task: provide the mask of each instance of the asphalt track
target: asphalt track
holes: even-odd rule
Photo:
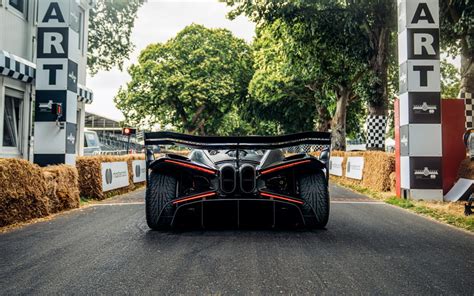
[[[106,201],[100,204],[63,214],[49,221],[34,224],[0,235],[0,295],[104,294],[108,295],[229,294],[256,295],[295,294],[351,294],[470,295],[474,294],[474,235],[450,227],[336,187],[331,187],[331,218],[326,230],[313,231],[293,230],[245,230],[157,232],[149,231],[144,220],[143,190]]]

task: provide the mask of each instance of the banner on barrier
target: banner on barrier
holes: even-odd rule
[[[146,181],[146,165],[145,160],[134,160],[133,162],[132,160],[133,176],[133,181],[134,183],[138,183]]]
[[[364,157],[349,157],[347,158],[346,171],[346,176],[347,178],[351,178],[361,180],[363,176],[364,161]]]
[[[330,158],[329,167],[329,171],[331,175],[339,176],[343,176],[343,168],[342,170],[343,157],[332,157]]]
[[[102,182],[102,189],[104,192],[119,188],[126,187],[129,185],[129,180],[128,167],[126,162],[105,162],[101,164]]]

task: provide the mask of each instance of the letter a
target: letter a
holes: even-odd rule
[[[57,19],[59,23],[64,23],[65,21],[61,11],[58,3],[56,2],[51,2],[49,6],[44,17],[42,21],[43,23],[47,23],[52,19]]]
[[[413,24],[417,24],[419,21],[424,20],[431,24],[434,24],[435,22],[427,4],[428,3],[420,3],[418,6],[413,18],[411,22]]]

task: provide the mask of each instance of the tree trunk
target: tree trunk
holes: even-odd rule
[[[468,93],[473,94],[474,92],[474,66],[473,61],[474,57],[470,55],[468,49],[462,50],[461,59],[461,79],[460,92],[463,93]]]
[[[337,95],[337,101],[335,113],[332,119],[331,129],[332,135],[332,150],[336,150],[345,151],[346,147],[346,120],[347,106],[348,102],[351,92],[349,89],[341,87],[340,91]]]
[[[375,91],[374,97],[369,99],[368,106],[368,115],[373,118],[376,116],[387,116],[388,106],[388,52],[390,40],[390,30],[387,28],[381,28],[372,34],[372,43],[375,48],[374,56],[371,60],[370,65],[375,76],[378,80],[373,87]],[[367,150],[384,150],[384,145],[376,147],[368,145]],[[379,137],[385,137],[385,132]]]
[[[320,104],[316,103],[317,118],[316,119],[315,130],[317,131],[326,132],[330,129],[331,125],[331,118],[329,112],[326,107],[322,104]]]
[[[473,109],[474,87],[474,67],[473,63],[474,59],[473,53],[469,51],[467,43],[465,39],[461,39],[461,75],[460,90],[459,97],[463,99],[465,104],[465,125],[466,129],[470,129],[474,127],[474,121],[472,107]]]

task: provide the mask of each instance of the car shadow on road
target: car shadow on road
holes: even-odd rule
[[[249,226],[237,228],[230,228],[211,226],[203,228],[199,227],[180,227],[167,230],[149,230],[145,232],[145,239],[148,241],[161,240],[166,236],[168,240],[174,237],[213,237],[217,236],[222,237],[250,237],[267,236],[278,237],[282,236],[287,237],[305,235],[322,235],[327,232],[327,228],[319,229],[309,229],[301,226],[287,227],[264,227],[255,225],[257,226]]]

